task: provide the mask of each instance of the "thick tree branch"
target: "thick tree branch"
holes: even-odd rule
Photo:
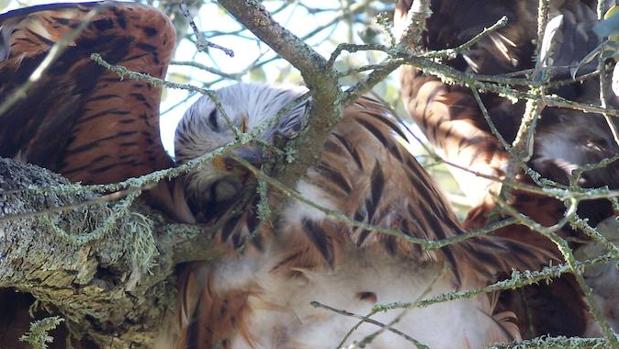
[[[170,315],[175,303],[176,284],[173,272],[180,256],[191,255],[195,258],[207,259],[211,252],[206,235],[200,228],[168,223],[158,214],[138,203],[125,210],[121,202],[114,205],[103,201],[84,206],[73,204],[94,199],[100,196],[86,190],[81,193],[65,193],[53,190],[55,186],[68,184],[67,180],[38,167],[0,158],[0,217],[13,216],[17,218],[1,221],[0,229],[0,288],[11,288],[34,295],[43,305],[58,312],[65,320],[72,333],[82,335],[108,348],[150,347],[165,317]],[[51,188],[47,193],[34,195],[26,189],[34,186]],[[48,212],[42,215],[20,217],[20,213]],[[102,232],[90,239],[82,238],[103,227]],[[49,209],[73,205],[77,208],[56,211]],[[108,228],[103,225],[112,218],[113,223]]]
[[[285,169],[287,170],[278,178],[286,185],[293,186],[296,182],[305,172],[307,168],[319,155],[326,139],[341,117],[342,105],[340,99],[342,95],[336,72],[328,66],[327,60],[309,46],[302,40],[275,21],[261,3],[255,0],[220,0],[219,3],[231,13],[234,17],[274,50],[300,71],[312,95],[312,105],[307,129],[297,141],[303,147],[296,147],[297,151],[296,161]]]
[[[301,71],[307,84],[312,85],[331,74],[325,70],[326,64],[326,60],[302,40],[275,21],[261,3],[256,0],[220,0],[219,3],[231,13],[234,17],[274,50],[294,66]]]

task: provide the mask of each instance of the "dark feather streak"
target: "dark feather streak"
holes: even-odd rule
[[[334,264],[334,255],[332,251],[333,247],[330,241],[330,239],[326,231],[322,228],[320,224],[313,221],[309,219],[303,219],[302,221],[303,229],[307,236],[323,257],[328,264],[332,267]]]

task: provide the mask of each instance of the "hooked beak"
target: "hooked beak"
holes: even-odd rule
[[[263,159],[263,154],[262,149],[258,146],[250,143],[231,150],[220,156],[216,156],[212,161],[213,166],[218,170],[224,172],[248,172],[248,169],[236,159],[244,160],[254,167],[259,168],[261,167]]]

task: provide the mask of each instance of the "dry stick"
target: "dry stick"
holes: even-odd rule
[[[561,184],[546,178],[542,178],[541,174],[531,168],[525,163],[518,163],[521,167],[539,187],[526,188],[518,188],[520,183],[511,179],[498,178],[500,179],[496,180],[511,189],[518,189],[526,192],[548,196],[548,192],[544,189],[544,185],[549,185],[556,188],[569,189]],[[468,86],[472,93],[484,118],[490,129],[492,134],[496,137],[503,148],[513,157],[512,149],[512,145],[509,144],[499,132],[491,118],[487,109],[480,96],[478,89],[473,86]],[[490,176],[484,176],[484,178],[495,180]],[[533,188],[537,188],[540,190],[530,190]]]
[[[356,84],[347,89],[342,100],[343,105],[350,105],[374,86],[385,79],[390,73],[396,70],[399,66],[403,64],[403,61],[399,59],[392,59],[394,60],[389,60],[379,66],[381,67],[374,70],[363,79]]]
[[[573,228],[581,231],[590,238],[596,242],[600,243],[609,253],[613,254],[614,258],[619,259],[619,247],[610,241],[603,235],[598,232],[596,228],[591,227],[586,220],[581,219],[578,214],[574,214],[569,221],[570,224]],[[580,166],[577,170],[573,171],[569,178],[570,184],[571,187],[575,187],[583,172],[590,170],[602,168],[607,166],[613,162],[619,160],[619,154],[614,157],[605,159],[597,163]]]
[[[227,73],[220,70],[205,65],[194,61],[173,61],[169,64],[173,65],[188,66],[200,69],[210,73],[216,75],[232,80],[239,80],[245,72],[245,70],[241,72],[237,73]]]
[[[430,349],[429,347],[419,342],[415,339],[404,333],[396,329],[389,327],[385,324],[376,320],[360,315],[349,312],[345,310],[334,308],[316,301],[312,301],[311,304],[313,307],[326,309],[335,313],[345,316],[356,318],[362,320],[367,323],[383,328],[387,328],[387,330],[402,337],[415,344],[417,348],[424,349]]]
[[[608,252],[614,258],[619,260],[619,246],[610,241],[603,235],[597,231],[597,228],[590,226],[586,220],[579,217],[578,214],[574,214],[569,220],[570,225],[575,229],[582,231],[583,233],[596,242],[600,243]]]
[[[513,143],[509,151],[511,156],[507,168],[507,179],[510,180],[515,177],[521,167],[526,165],[533,154],[534,139],[537,122],[540,117],[541,113],[545,106],[542,97],[542,88],[534,88],[532,93],[538,96],[538,100],[527,100],[525,107],[525,111],[520,126]]]
[[[325,24],[318,27],[306,34],[299,39],[305,41],[313,37],[324,30],[338,23],[343,19],[350,16],[361,12],[367,8],[372,2],[372,0],[367,0],[357,5],[353,5],[344,9],[341,14],[331,20]],[[238,73],[232,74],[233,76],[245,74],[245,72],[261,67],[274,61],[283,58],[279,56],[275,56],[259,62],[255,64],[251,64]],[[217,80],[211,84],[220,81],[222,80]]]
[[[509,186],[513,189],[521,190],[528,193],[537,194],[544,196],[552,196],[556,198],[560,198],[542,188],[514,181],[509,181],[500,177],[472,170],[469,168],[452,162],[443,158],[434,151],[421,140],[411,131],[407,129],[409,132],[431,157],[435,160],[458,169],[495,182],[500,182],[504,185]],[[506,142],[492,121],[478,91],[475,87],[469,86],[473,95],[477,102],[480,109],[492,132],[497,138],[505,149],[511,149],[511,145]],[[558,188],[563,188],[560,184],[550,181],[552,185]],[[534,171],[526,166],[526,170],[534,172]]]
[[[203,34],[199,30],[193,19],[189,10],[184,2],[181,2],[179,6],[182,14],[188,20],[191,27],[197,39],[196,46],[198,50],[206,53],[209,47],[221,50],[227,55],[234,58],[234,54],[233,50],[229,49],[206,40]]]
[[[458,84],[475,87],[481,91],[486,92],[492,92],[511,99],[518,99],[538,101],[542,98],[546,106],[560,107],[570,109],[581,111],[588,113],[606,113],[613,116],[619,116],[619,110],[607,108],[605,109],[599,106],[571,101],[555,95],[547,95],[522,91],[510,87],[511,78],[502,78],[496,77],[491,83],[479,81],[478,76],[475,74],[459,71],[452,67],[438,63],[424,57],[402,52],[394,52],[393,56],[404,60],[404,64],[409,64],[420,70],[425,74],[431,75],[435,76],[445,83],[450,84]],[[535,87],[544,85],[539,82],[531,85]]]
[[[327,67],[332,67],[336,60],[343,52],[347,52],[352,53],[362,51],[381,51],[386,53],[391,49],[385,45],[379,44],[359,44],[343,43],[339,43],[331,54],[329,59],[327,62]]]
[[[189,92],[186,97],[185,97],[181,100],[177,102],[173,105],[165,110],[161,111],[159,116],[160,118],[164,115],[175,109],[181,105],[185,103],[190,99],[194,97],[196,93],[194,92]]]
[[[477,88],[473,86],[468,86],[472,93],[484,118],[490,129],[492,134],[498,139],[502,147],[507,151],[511,151],[512,146],[504,139],[503,135],[499,132],[490,116],[488,111],[481,97]]]
[[[229,155],[240,164],[249,170],[256,178],[265,182],[269,185],[283,193],[286,197],[294,199],[320,211],[329,218],[342,223],[383,234],[398,237],[412,243],[420,245],[425,250],[433,250],[442,248],[446,246],[488,234],[496,230],[513,224],[516,220],[507,219],[490,225],[490,226],[464,234],[440,240],[430,240],[412,237],[403,233],[399,230],[386,228],[357,221],[335,210],[324,207],[312,201],[305,198],[297,192],[275,178],[269,176],[259,169],[250,164],[247,160],[233,154]]]
[[[606,74],[604,54],[600,54],[598,61],[598,68],[600,79],[599,83],[600,93],[600,104],[602,108],[606,108],[608,99],[607,92],[607,87]],[[615,142],[619,146],[619,132],[615,124],[610,116],[605,113],[601,113],[606,121]],[[606,0],[598,0],[597,7],[597,12],[598,20],[602,20],[604,15]]]
[[[418,49],[419,45],[423,33],[426,29],[426,19],[429,18],[432,13],[429,0],[417,0],[412,3],[411,7],[408,11],[405,20],[404,29],[397,43],[398,50],[411,50],[415,53]]]
[[[364,338],[356,345],[351,348],[357,348],[355,347],[363,348],[372,342],[378,336],[391,328],[401,320],[412,307],[408,307],[403,309],[396,317],[384,326],[378,330],[368,335]],[[445,263],[441,272],[436,274],[433,279],[428,285],[419,295],[412,303],[417,305],[426,295],[432,291],[437,281],[448,273],[450,273],[448,265]],[[340,346],[335,349],[339,349],[346,339],[343,339]],[[377,313],[374,308],[371,312],[373,314]],[[351,334],[353,332],[348,332]],[[347,338],[349,335],[347,333]]]
[[[585,297],[586,302],[594,319],[602,329],[602,332],[608,341],[615,347],[619,348],[619,340],[600,309],[593,295],[593,291],[584,278],[581,269],[578,269],[577,262],[567,241],[554,232],[561,226],[556,225],[552,227],[545,227],[519,212],[504,202],[501,198],[497,198],[497,204],[507,213],[528,227],[534,227],[534,230],[540,233],[552,241],[557,247],[565,260],[570,271],[574,276]],[[577,200],[574,199],[569,202],[569,208],[563,220],[568,221],[576,214]]]
[[[541,40],[544,36],[545,31],[548,19],[549,4],[550,0],[539,0],[538,5],[537,28],[537,40],[535,52],[535,57],[541,57],[540,56],[542,45],[542,40]],[[535,66],[540,66],[542,61],[538,58]]]
[[[528,76],[537,71],[546,74],[551,74],[555,71],[561,71],[572,68],[576,68],[578,65],[570,65],[566,66],[556,66],[542,67],[538,70],[534,69],[528,69],[506,74],[498,75],[477,75],[477,77],[480,81],[499,82],[503,79],[508,78],[507,84],[511,85],[532,86],[537,87],[542,85],[549,88],[554,87],[559,87],[583,81],[598,76],[599,72],[595,71],[572,78],[566,79],[560,79],[552,81],[535,81],[525,78],[515,78],[515,76],[523,75]]]
[[[237,126],[233,124],[230,118],[218,97],[215,91],[194,86],[187,84],[183,84],[165,80],[157,77],[153,77],[148,74],[132,71],[121,65],[112,65],[103,59],[99,53],[93,53],[89,58],[106,69],[111,71],[117,74],[121,80],[126,77],[132,79],[145,81],[154,86],[163,86],[176,89],[181,89],[193,92],[198,92],[209,97],[214,104],[216,108],[224,118],[229,128],[234,132],[236,142],[241,140],[241,133]]]
[[[348,339],[359,327],[365,323],[365,319],[361,319],[352,327],[349,330],[345,335],[340,341],[336,347],[336,349],[341,349],[344,345]],[[372,310],[364,317],[367,318],[371,318],[374,314],[375,316],[376,312]],[[345,348],[348,349],[350,348]]]
[[[600,105],[603,109],[607,108],[608,95],[607,94],[607,88],[606,73],[605,64],[603,60],[602,55],[600,55],[600,60],[598,64],[598,70],[600,73]],[[612,118],[608,113],[601,113],[605,120],[617,145],[619,145],[619,131]]]
[[[510,180],[515,177],[522,165],[527,163],[533,154],[534,136],[537,123],[545,106],[543,102],[544,86],[534,87],[529,90],[536,98],[526,100],[525,111],[515,138],[511,148],[507,148],[511,155],[507,166],[507,179]],[[538,7],[538,16],[537,20],[538,26],[537,31],[536,60],[536,67],[540,67],[542,63],[540,59],[540,52],[548,15],[548,0],[539,0]],[[509,191],[502,193],[508,195]]]
[[[339,101],[341,93],[337,76],[332,69],[328,69],[326,60],[299,38],[275,21],[261,3],[257,0],[219,0],[220,4],[259,38],[299,70],[311,92],[313,101],[306,130],[295,143],[304,145],[297,148],[297,158],[295,162],[289,165],[279,178],[288,185],[294,184],[305,172],[307,168],[316,158],[331,131],[340,120],[342,107]]]
[[[425,307],[435,304],[465,298],[470,298],[483,293],[491,293],[501,291],[509,290],[535,284],[557,278],[564,274],[571,272],[571,267],[566,264],[561,264],[556,266],[546,267],[539,271],[526,271],[522,272],[514,271],[509,279],[503,280],[482,288],[448,292],[437,296],[420,301],[416,303],[410,302],[399,302],[383,304],[378,304],[373,307],[373,311],[389,311],[395,309],[406,308],[414,306]],[[609,253],[595,258],[576,262],[576,268],[580,270],[586,267],[602,263],[606,263],[614,259]]]
[[[503,16],[494,24],[490,27],[485,29],[481,32],[463,44],[455,48],[433,51],[422,54],[423,57],[428,58],[455,58],[459,54],[467,50],[484,38],[493,32],[506,26],[508,22],[507,16]],[[522,78],[522,82],[528,81],[530,85],[530,81]],[[489,78],[493,78],[490,75]]]

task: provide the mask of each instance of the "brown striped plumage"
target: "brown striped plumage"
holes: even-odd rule
[[[312,300],[365,315],[375,303],[414,301],[453,290],[485,286],[513,268],[535,268],[551,257],[541,249],[503,237],[479,238],[428,252],[406,238],[443,239],[460,235],[464,231],[433,181],[400,143],[409,136],[389,110],[373,99],[363,98],[345,109],[344,116],[328,139],[318,160],[298,183],[296,190],[310,201],[347,218],[367,224],[400,231],[404,236],[391,236],[340,222],[295,200],[286,204],[276,222],[258,222],[254,179],[229,156],[235,155],[257,165],[276,156],[252,144],[233,150],[172,185],[193,211],[180,219],[222,225],[213,242],[224,254],[211,264],[198,263],[182,266],[178,332],[157,342],[161,346],[210,348],[218,344],[232,348],[321,348],[335,345],[356,322],[310,305]],[[37,82],[26,97],[0,116],[0,155],[19,158],[47,167],[83,183],[111,183],[173,165],[160,143],[157,117],[160,89],[132,80],[122,80],[89,61],[90,52],[99,52],[106,61],[160,77],[164,75],[175,39],[169,20],[155,10],[135,4],[107,3]],[[407,311],[394,327],[435,348],[478,348],[496,341],[509,341],[520,336],[509,310],[497,310],[497,295],[484,295]],[[96,6],[58,4],[21,10],[0,16],[0,96],[4,99],[29,76],[57,40]],[[280,88],[252,85],[239,85],[220,90],[223,105],[242,132],[254,130],[259,121],[269,120],[286,102],[299,96],[299,88]],[[190,109],[177,134],[177,158],[181,163],[234,140],[205,96],[195,109]],[[262,141],[278,145],[293,138],[303,129],[305,105],[300,105],[262,133]],[[410,342],[386,330],[371,344],[375,348],[410,347]],[[348,340],[359,340],[377,328],[364,324]],[[176,207],[166,184],[153,191],[164,195],[163,202]],[[374,316],[380,322],[392,321],[398,313],[393,311]],[[247,202],[236,215],[227,208]],[[206,128],[190,123],[193,117]]]
[[[174,28],[168,18],[154,8],[138,4],[109,2],[92,2],[81,4],[55,3],[16,10],[0,15],[0,108],[29,78],[57,42],[61,41],[92,13],[94,15],[86,26],[17,102],[4,112],[0,112],[0,156],[11,157],[34,163],[60,173],[72,180],[88,184],[112,183],[172,166],[172,160],[164,151],[159,132],[159,108],[161,89],[140,81],[121,78],[90,60],[91,53],[98,53],[109,63],[122,65],[131,70],[147,73],[155,77],[164,78],[175,44]],[[26,348],[27,344],[17,341],[32,321],[27,309],[32,297],[3,290],[0,297],[1,318],[9,322],[0,321],[0,348]],[[150,198],[171,213],[175,212],[171,185],[162,182],[149,193]],[[49,348],[66,348],[64,328],[54,332],[55,340]],[[45,314],[37,314],[38,319]]]
[[[335,345],[355,323],[352,319],[311,307],[312,300],[359,314],[368,313],[373,305],[428,297],[453,290],[482,287],[512,268],[534,268],[551,257],[539,249],[503,238],[491,237],[476,239],[429,252],[408,241],[407,237],[433,240],[449,238],[462,234],[463,230],[434,182],[400,142],[408,142],[409,133],[381,102],[363,97],[344,110],[343,118],[330,135],[316,164],[310,167],[295,187],[298,192],[316,205],[358,222],[402,232],[401,237],[382,234],[363,227],[355,227],[328,216],[322,211],[297,201],[288,202],[277,221],[257,224],[255,203],[244,209],[234,225],[225,222],[216,239],[226,252],[225,256],[212,264],[194,264],[183,277],[179,318],[181,330],[177,338],[166,338],[181,348],[248,348],[325,348]],[[471,299],[431,306],[426,309],[410,309],[395,327],[433,348],[479,348],[495,341],[510,341],[519,336],[509,311],[496,312],[496,295],[481,295]],[[253,119],[268,120],[273,110],[298,96],[302,91],[255,85],[236,85],[221,90],[218,95],[233,124],[239,125],[248,117],[249,133],[257,124]],[[199,149],[177,142],[177,152],[187,155],[189,150],[196,152],[194,156],[235,140],[231,132],[227,134],[216,125],[202,128],[202,140],[215,140]],[[186,115],[180,124],[189,128],[208,118],[215,106],[204,97]],[[215,167],[205,167],[198,174],[204,178],[194,185],[217,189],[221,178],[232,175]],[[409,342],[391,333],[384,333],[372,343],[371,348],[402,348],[411,346]],[[365,324],[346,341],[359,340],[377,329]],[[291,115],[284,115],[280,123],[289,126],[303,123],[301,117],[289,122]],[[391,311],[376,318],[387,323],[399,313]],[[242,252],[238,252],[238,238],[251,236]],[[451,317],[460,312],[462,317],[452,322]],[[162,339],[161,346],[166,347],[170,343]],[[269,135],[262,141],[273,142]],[[244,191],[253,191],[246,183]]]
[[[109,183],[141,175],[172,166],[171,158],[166,155],[160,140],[158,113],[161,89],[140,81],[122,79],[90,60],[91,53],[99,53],[109,63],[122,65],[131,70],[146,73],[156,77],[164,77],[175,43],[174,29],[168,18],[155,9],[138,4],[102,3],[91,3],[82,5],[70,4],[43,5],[7,13],[0,17],[1,33],[9,33],[9,39],[0,49],[5,58],[0,60],[0,100],[4,100],[28,79],[33,71],[42,61],[53,45],[75,28],[90,11],[99,11],[74,41],[70,42],[62,54],[34,84],[27,94],[0,116],[0,156],[17,157],[61,173],[70,179],[90,184]]]
[[[535,68],[534,52],[537,33],[537,1],[431,0],[432,15],[426,21],[427,31],[418,50],[437,50],[455,47],[465,42],[504,16],[508,18],[507,25],[483,39],[466,51],[445,63],[459,70],[482,75],[505,74]],[[410,114],[430,140],[449,161],[468,169],[499,177],[504,174],[509,156],[490,129],[470,89],[464,86],[443,84],[438,78],[426,76],[410,66],[402,71],[402,96]],[[534,153],[529,165],[546,177],[567,184],[567,175],[577,166],[596,162],[619,153],[608,127],[600,116],[556,108],[545,108],[537,128]],[[551,287],[539,286],[530,287],[513,296],[521,328],[526,337],[548,334],[557,335],[582,335],[585,331],[587,314],[579,293],[570,277],[556,281]],[[544,61],[546,66],[575,65],[599,43],[592,31],[595,20],[595,2],[584,0],[556,0],[549,2],[549,18],[563,16],[562,25],[554,39],[552,49],[542,53],[542,57],[549,52],[552,59]],[[456,178],[473,207],[465,223],[468,228],[484,227],[495,205],[494,200],[486,195],[489,188],[500,184],[464,171],[454,170]],[[514,139],[524,110],[524,102],[514,103],[491,93],[481,93],[481,99],[497,129],[509,143]],[[515,192],[511,204],[519,211],[548,227],[557,223],[566,210],[562,202],[546,197]],[[599,81],[595,79],[582,83],[568,84],[551,92],[579,102],[597,104]],[[585,187],[619,186],[615,174],[619,166],[615,163],[606,168],[587,173],[580,184]],[[578,214],[588,218],[593,225],[614,214],[609,202],[599,200],[581,203]],[[552,243],[523,226],[511,226],[500,230],[498,234],[556,250]],[[395,15],[396,27],[402,25],[404,16],[412,4],[413,0],[399,0]],[[566,237],[582,236],[566,227],[558,233]],[[563,68],[552,74],[553,78],[570,78]],[[530,179],[519,174],[518,180],[533,184]],[[586,65],[581,68],[581,74],[590,68]],[[612,106],[617,98],[611,98]]]

